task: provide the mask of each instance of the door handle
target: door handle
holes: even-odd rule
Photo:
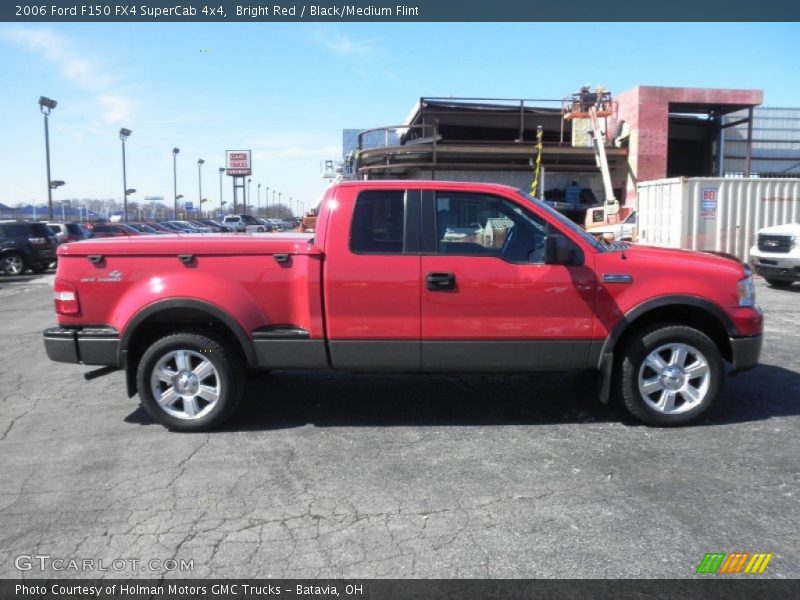
[[[436,272],[434,273],[428,273],[426,279],[427,289],[433,291],[438,291],[455,290],[455,273],[444,273]]]

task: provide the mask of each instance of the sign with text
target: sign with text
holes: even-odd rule
[[[702,191],[702,195],[700,211],[700,220],[713,220],[717,218],[717,209],[718,205],[717,196],[717,188],[704,188]]]
[[[251,150],[226,150],[226,173],[230,176],[249,176],[252,174],[251,159]]]

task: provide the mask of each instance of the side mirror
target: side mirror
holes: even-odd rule
[[[571,244],[563,235],[557,234],[550,234],[545,239],[544,260],[545,264],[551,264],[555,265],[559,264],[564,265],[572,263],[574,255],[574,250]]]

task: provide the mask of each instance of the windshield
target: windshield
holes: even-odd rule
[[[597,250],[603,252],[608,250],[608,247],[598,241],[595,237],[588,233],[578,225],[559,212],[522,190],[517,190],[520,195],[525,199],[547,213],[567,228],[574,232],[588,244]]]

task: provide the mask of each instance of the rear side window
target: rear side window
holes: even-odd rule
[[[65,230],[63,228],[64,226],[60,224],[51,224],[47,226],[54,232],[57,233],[63,232],[61,231]]]
[[[111,227],[104,225],[95,225],[93,229],[94,232],[99,233],[105,233],[111,231]]]
[[[66,226],[68,232],[74,235],[83,235],[86,233],[83,229],[79,224],[75,223],[67,223]]]
[[[359,194],[355,205],[350,240],[350,248],[354,253],[383,254],[398,254],[403,252],[404,228],[404,204],[405,192],[401,190],[383,190],[379,191],[366,191]]]
[[[54,232],[48,226],[41,223],[31,223],[29,224],[31,235],[37,237],[50,237],[54,236]]]
[[[4,224],[0,226],[7,237],[28,237],[28,227],[24,224]]]

